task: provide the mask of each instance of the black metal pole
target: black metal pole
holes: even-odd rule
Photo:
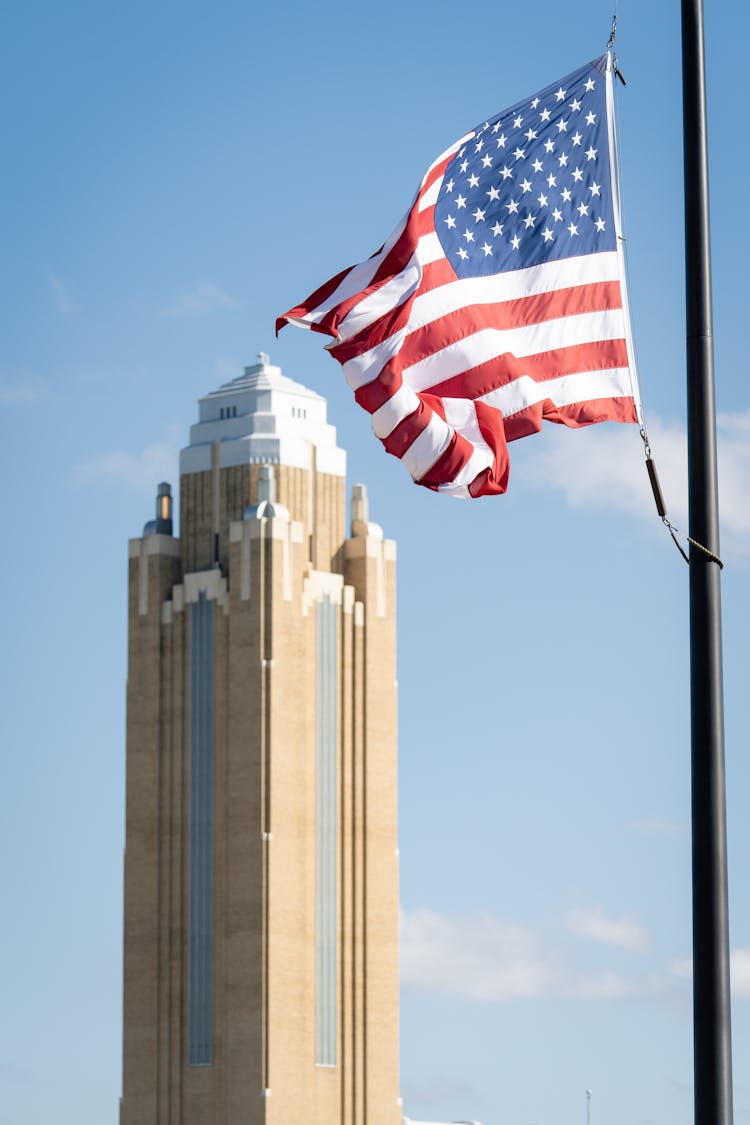
[[[731,1039],[721,626],[720,566],[693,545],[690,552],[690,645],[691,667],[693,922],[694,1103],[696,1125],[732,1125]],[[687,341],[689,513],[690,537],[718,556],[719,550],[708,184],[707,137],[702,0],[682,0],[682,21]]]

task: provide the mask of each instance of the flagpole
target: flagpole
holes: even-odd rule
[[[707,135],[702,0],[681,0],[682,20],[687,346],[689,515],[690,538],[707,549],[710,554],[690,545],[690,623],[692,782],[693,945],[694,1099],[695,1125],[732,1125],[731,1038],[721,623],[719,547],[708,186]]]

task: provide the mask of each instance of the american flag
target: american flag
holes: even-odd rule
[[[277,331],[288,321],[334,337],[328,349],[339,362],[359,404],[371,414],[373,430],[389,453],[401,458],[418,484],[458,497],[506,492],[509,469],[507,442],[540,430],[543,419],[575,427],[602,421],[636,422],[640,413],[628,317],[617,194],[611,65],[607,54],[477,126],[444,152],[427,170],[410,210],[382,248],[366,261],[342,272],[277,320]]]

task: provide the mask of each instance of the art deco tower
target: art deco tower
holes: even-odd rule
[[[124,971],[124,1060],[121,1125],[396,1125],[401,1121],[397,1067],[398,1033],[395,618],[395,547],[368,518],[365,488],[354,485],[349,538],[345,529],[345,460],[321,397],[283,375],[263,354],[242,376],[204,397],[180,465],[180,538],[173,537],[170,487],[159,485],[156,517],[130,545]]]

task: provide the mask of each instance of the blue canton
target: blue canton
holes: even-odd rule
[[[435,230],[445,253],[459,278],[485,276],[555,260],[616,249],[606,103],[606,55],[477,127],[474,136],[457,153],[447,167],[435,207]]]

